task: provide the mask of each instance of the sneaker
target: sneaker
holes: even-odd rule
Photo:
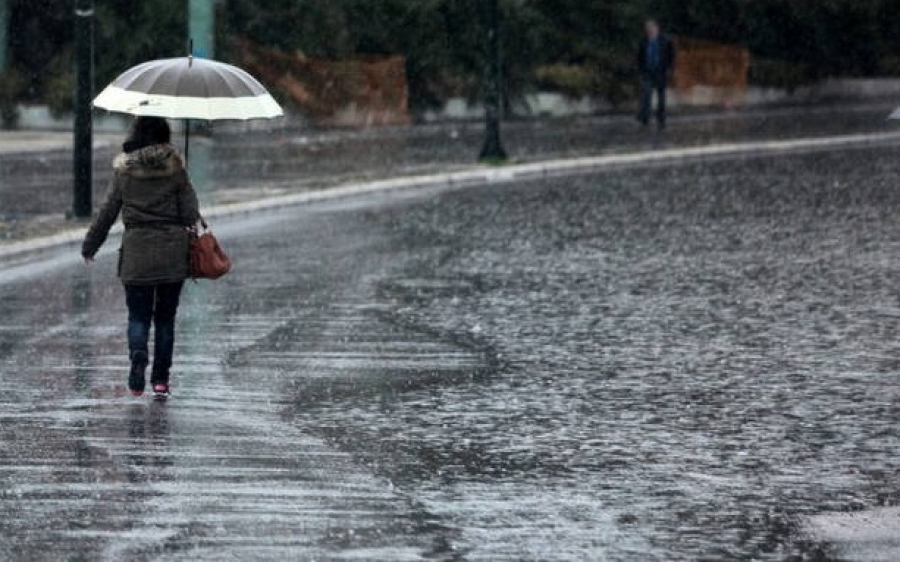
[[[132,361],[132,365],[129,374],[128,386],[134,396],[141,396],[145,390],[146,382],[146,372],[147,364],[146,360],[141,361],[143,354],[137,353]]]
[[[155,383],[153,387],[154,398],[158,400],[163,400],[167,399],[170,395],[169,387],[168,384],[162,383]]]

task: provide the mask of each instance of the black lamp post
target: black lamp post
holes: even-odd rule
[[[93,93],[93,37],[94,5],[93,0],[77,0],[75,12],[75,42],[76,76],[74,134],[74,186],[72,216],[76,218],[89,218],[92,214],[92,147],[93,139],[91,106]]]
[[[500,13],[498,0],[481,0],[485,33],[484,95],[485,113],[485,141],[479,157],[480,161],[494,162],[506,160],[507,155],[502,145],[500,134],[501,100],[502,77],[500,27]]]

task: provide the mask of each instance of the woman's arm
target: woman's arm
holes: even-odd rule
[[[118,217],[122,206],[121,189],[119,188],[118,175],[112,180],[106,199],[88,231],[85,237],[82,247],[82,256],[87,260],[91,260],[106,240],[109,232]]]
[[[178,208],[181,222],[184,226],[191,227],[195,226],[199,219],[199,205],[197,197],[189,177],[186,171],[183,171],[184,182],[182,188],[178,190]]]

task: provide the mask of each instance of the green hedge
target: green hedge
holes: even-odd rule
[[[900,14],[898,0],[716,0],[501,0],[507,100],[536,88],[548,88],[578,96],[596,91],[616,102],[634,96],[634,53],[644,18],[654,14],[672,34],[735,44],[748,48],[755,56],[751,79],[758,84],[790,88],[828,76],[900,75],[900,43],[894,37]],[[483,0],[227,0],[220,3],[217,24],[218,57],[228,60],[228,38],[245,37],[261,44],[318,57],[343,58],[356,55],[405,54],[412,106],[420,108],[438,105],[451,96],[478,97],[480,88],[483,31],[479,15]],[[72,66],[72,0],[10,0],[10,71],[20,75],[24,87],[13,89],[21,100],[47,102],[59,113],[69,109]],[[96,81],[99,88],[128,66],[153,58],[180,55],[186,51],[187,0],[96,0]]]

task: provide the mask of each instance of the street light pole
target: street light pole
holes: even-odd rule
[[[488,162],[505,161],[508,157],[501,143],[500,132],[502,72],[501,58],[500,19],[499,0],[482,0],[485,41],[484,88],[485,122],[485,142],[479,157],[479,161]]]
[[[7,56],[9,40],[9,27],[10,11],[9,0],[0,0],[0,71],[5,71],[7,67]]]
[[[188,39],[192,42],[191,55],[200,58],[214,59],[215,51],[215,4],[214,0],[189,0],[188,7]]]
[[[76,76],[74,135],[74,185],[72,216],[76,218],[90,218],[93,212],[92,199],[92,149],[93,139],[91,105],[93,93],[93,33],[94,5],[93,0],[77,0],[75,12],[75,42]]]

